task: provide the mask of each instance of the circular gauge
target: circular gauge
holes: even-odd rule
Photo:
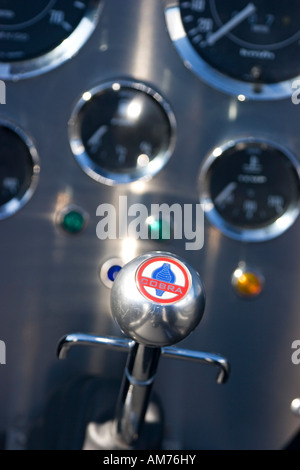
[[[160,170],[165,164],[173,152],[175,136],[175,118],[169,106],[163,98],[155,91],[143,84],[133,82],[117,81],[103,84],[83,94],[72,114],[69,124],[70,144],[75,157],[84,172],[96,181],[110,185],[130,183],[135,180],[149,178]]]
[[[5,0],[0,0],[0,77],[4,79],[16,79],[34,76],[52,69],[72,57],[87,40],[94,29],[102,4],[102,0],[72,0],[68,2],[64,0],[33,0],[26,2],[19,0],[12,2]]]
[[[263,0],[189,0],[165,0],[166,6],[166,20],[171,37],[180,54],[188,67],[210,84],[223,91],[236,95],[242,94],[249,98],[256,99],[271,99],[287,97],[293,93],[292,83],[300,74],[300,63],[298,59],[300,51],[300,29],[299,22],[300,0],[292,0],[288,2]]]
[[[7,122],[0,121],[0,140],[1,144],[0,151],[0,220],[8,217],[18,211],[31,197],[37,185],[37,180],[40,168],[37,152],[30,138],[17,126]]]
[[[225,234],[237,240],[254,242],[272,239],[279,235],[289,228],[298,216],[299,210],[300,181],[299,177],[298,164],[291,153],[279,145],[262,140],[246,139],[229,142],[215,149],[204,162],[200,175],[200,185],[201,201],[208,219]]]

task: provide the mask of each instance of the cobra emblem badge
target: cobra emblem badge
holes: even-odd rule
[[[137,286],[141,294],[146,298],[156,303],[167,304],[178,302],[184,298],[189,291],[191,283],[190,274],[186,266],[178,260],[170,257],[163,256],[151,258],[141,264],[136,271],[136,280]]]

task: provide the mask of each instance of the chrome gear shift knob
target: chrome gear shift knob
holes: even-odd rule
[[[166,252],[151,252],[136,258],[124,266],[115,279],[111,294],[111,311],[122,332],[135,341],[145,346],[157,348],[172,345],[182,340],[192,332],[199,323],[203,315],[205,306],[205,292],[199,274],[183,260],[177,256]]]
[[[90,423],[87,428],[83,449],[126,449],[139,448],[144,444],[150,449],[155,436],[151,431],[151,424],[153,420],[153,413],[147,420],[147,412],[150,402],[150,396],[160,357],[163,356],[175,359],[181,359],[216,366],[219,370],[217,379],[218,383],[225,383],[229,375],[230,369],[228,361],[220,355],[171,347],[172,345],[184,339],[197,327],[203,316],[205,305],[205,293],[199,274],[180,257],[166,252],[150,252],[136,258],[123,267],[114,281],[111,293],[111,312],[122,332],[131,339],[99,337],[79,333],[65,336],[58,345],[58,357],[65,358],[70,347],[78,345],[94,345],[129,351],[114,418],[102,424]],[[143,430],[147,438],[144,443]]]

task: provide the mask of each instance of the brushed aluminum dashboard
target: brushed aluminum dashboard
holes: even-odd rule
[[[161,400],[165,418],[164,448],[173,449],[283,449],[299,430],[299,418],[290,411],[291,401],[300,395],[300,367],[292,363],[292,342],[300,337],[299,303],[300,258],[298,251],[300,227],[299,219],[283,234],[272,240],[254,243],[241,242],[226,237],[205,218],[204,247],[198,251],[186,250],[184,240],[157,241],[139,240],[129,246],[122,240],[98,240],[96,208],[103,203],[117,204],[119,196],[128,196],[129,203],[195,204],[199,202],[199,172],[205,157],[214,149],[229,141],[242,138],[268,139],[286,148],[300,161],[300,106],[293,104],[291,97],[275,100],[238,100],[235,96],[219,91],[203,81],[184,65],[171,40],[166,25],[163,0],[104,0],[101,14],[94,32],[77,54],[62,65],[41,75],[15,81],[6,80],[6,104],[1,105],[0,117],[20,125],[33,141],[39,155],[40,169],[38,185],[30,201],[17,213],[1,222],[1,241],[0,292],[1,297],[0,338],[6,344],[6,364],[0,366],[0,429],[3,447],[10,449],[45,446],[35,439],[34,429],[47,427],[45,411],[52,396],[80,377],[89,376],[104,381],[120,382],[125,359],[122,353],[84,348],[71,352],[67,361],[58,361],[55,349],[60,338],[67,333],[77,332],[116,336],[121,334],[110,313],[110,289],[102,283],[99,274],[102,265],[111,257],[126,260],[150,250],[167,250],[185,258],[199,273],[205,286],[207,301],[203,320],[195,332],[182,342],[183,347],[220,353],[230,360],[232,371],[228,384],[218,385],[212,368],[184,362],[161,360],[154,389]],[[173,154],[162,170],[150,180],[137,185],[104,185],[88,177],[75,160],[69,143],[68,123],[76,102],[84,92],[112,80],[133,80],[153,88],[169,103],[176,120],[176,144]],[[257,298],[248,300],[238,296],[231,285],[232,274],[242,261],[261,272],[265,280],[263,291]],[[81,206],[89,216],[86,228],[75,236],[63,233],[55,223],[57,210],[70,203]],[[52,425],[51,432],[60,434],[63,410],[57,405],[57,426]],[[54,425],[56,408],[51,408]]]

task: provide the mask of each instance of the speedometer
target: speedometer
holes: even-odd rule
[[[279,0],[226,0],[166,0],[166,20],[171,37],[186,65],[209,83],[224,91],[237,95],[242,94],[248,97],[257,99],[276,98],[286,97],[292,93],[292,81],[300,75],[300,0],[290,0],[286,2]]]
[[[29,77],[43,73],[56,67],[74,55],[89,37],[95,27],[103,0],[32,0],[28,1],[20,0],[9,1],[5,0],[0,0],[0,77],[4,79],[16,79]]]

